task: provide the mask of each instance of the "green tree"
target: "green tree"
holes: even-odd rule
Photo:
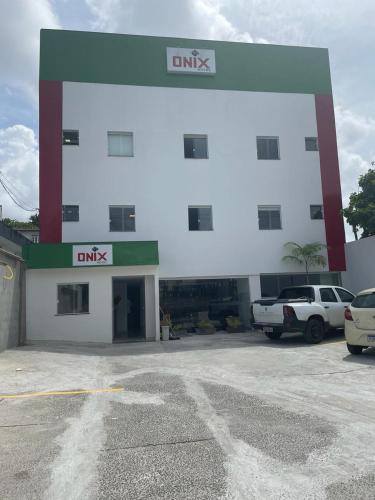
[[[311,266],[320,266],[324,268],[326,264],[326,258],[319,253],[327,246],[318,242],[302,245],[295,242],[288,242],[283,246],[288,249],[289,249],[290,253],[282,258],[283,261],[294,262],[304,266],[305,270],[307,283],[309,283],[309,272]]]
[[[352,228],[356,239],[358,239],[358,231],[362,230],[361,239],[375,234],[375,169],[369,169],[367,173],[360,176],[358,183],[360,189],[358,193],[351,193],[349,200],[349,206],[342,211],[348,223]]]
[[[2,219],[2,222],[9,227],[16,229],[25,229],[30,228],[28,229],[38,228],[39,226],[39,214],[37,213],[29,217],[29,221],[25,222],[23,221],[19,221],[15,219],[6,218]]]

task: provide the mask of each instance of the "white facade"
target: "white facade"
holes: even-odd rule
[[[317,137],[316,113],[314,95],[170,88],[63,82],[63,129],[79,130],[79,146],[63,146],[63,205],[79,205],[79,222],[63,222],[62,242],[137,240],[158,240],[160,261],[159,278],[252,276],[254,295],[259,293],[258,274],[303,271],[299,268],[281,262],[284,244],[289,241],[304,243],[315,241],[326,243],[324,220],[310,220],[310,205],[323,204],[320,170],[319,152],[305,151],[305,137]],[[109,232],[109,205],[136,205],[136,232]],[[130,132],[134,133],[134,157],[108,157],[107,131]],[[188,205],[211,205],[213,215],[213,231],[188,231]],[[183,134],[207,134],[209,159],[184,159]],[[259,230],[257,205],[281,205],[282,230]],[[257,160],[256,136],[279,136],[280,160]]]
[[[112,279],[122,277],[145,277],[145,340],[158,340],[159,323],[158,278],[156,266],[133,266],[129,267],[91,268],[69,269],[33,269],[28,271],[26,276],[27,298],[27,311],[26,315],[27,327],[27,338],[31,340],[42,340],[92,342],[98,342],[111,343],[113,336],[113,319],[112,315],[113,293]],[[89,283],[89,312],[85,314],[57,314],[58,310],[57,284],[74,284],[76,283]]]

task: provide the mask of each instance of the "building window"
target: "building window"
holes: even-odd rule
[[[133,143],[133,133],[129,132],[108,132],[108,156],[113,156],[130,157],[134,156]]]
[[[110,228],[110,232],[135,232],[135,206],[109,206]]]
[[[192,159],[207,159],[208,155],[207,136],[205,135],[184,135],[184,154],[185,158]]]
[[[189,228],[190,231],[209,231],[213,230],[212,217],[212,206],[188,206]]]
[[[266,230],[281,229],[281,206],[258,206],[258,214],[259,230]]]
[[[62,208],[62,218],[63,222],[78,222],[79,220],[79,206],[77,205],[63,205]]]
[[[257,158],[261,160],[280,160],[279,151],[279,137],[256,137],[257,145]]]
[[[312,220],[321,220],[324,218],[323,213],[323,206],[321,205],[310,205],[310,216]]]
[[[82,284],[65,284],[57,285],[58,300],[57,311],[58,314],[83,314],[89,312],[89,285],[86,283]]]
[[[319,149],[318,145],[318,141],[317,137],[305,137],[305,150],[308,151],[318,151]]]
[[[73,145],[78,146],[79,144],[79,131],[77,130],[63,130],[63,145]]]
[[[32,235],[31,240],[32,238],[32,242],[36,244],[39,243],[39,235],[35,234],[37,235]]]

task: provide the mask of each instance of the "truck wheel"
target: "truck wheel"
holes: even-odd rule
[[[362,353],[363,347],[358,345],[352,345],[347,343],[347,347],[349,352],[354,355],[358,355]]]
[[[279,340],[282,334],[281,332],[268,332],[264,334],[270,339],[273,340]]]
[[[304,338],[307,343],[316,344],[321,342],[324,337],[325,332],[324,331],[324,326],[322,321],[316,318],[314,318],[309,320],[306,326],[304,334]]]

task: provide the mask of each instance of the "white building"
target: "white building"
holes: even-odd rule
[[[250,300],[276,294],[281,286],[305,282],[301,269],[282,262],[285,242],[309,243],[317,241],[327,244],[328,267],[313,274],[316,283],[338,283],[345,268],[344,235],[341,207],[341,195],[328,52],[323,49],[47,30],[41,31],[40,94],[40,243],[26,248],[28,299],[27,325],[29,338],[109,342],[132,338],[157,339],[159,328],[159,304],[174,322],[189,327],[206,318],[222,323],[227,315],[239,315],[246,324],[249,320]]]

